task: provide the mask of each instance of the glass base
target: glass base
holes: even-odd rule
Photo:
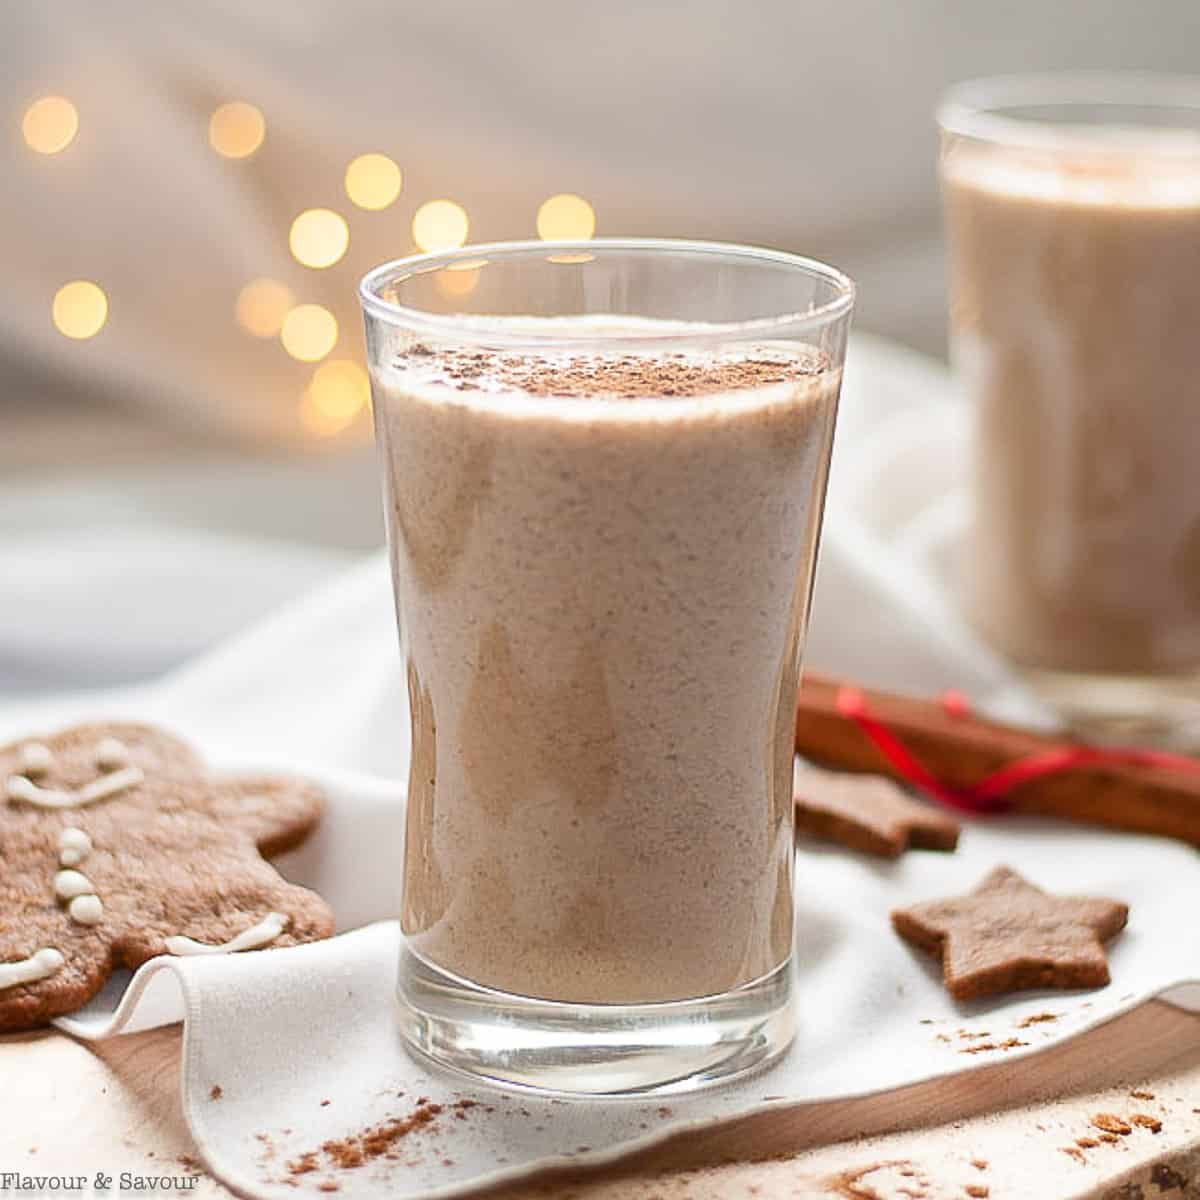
[[[1200,672],[1181,675],[1142,676],[1087,674],[1028,667],[1018,664],[1020,672],[1042,699],[1060,714],[1072,731],[1090,742],[1164,749],[1184,753],[1200,753]]]
[[[592,1005],[536,1000],[481,987],[436,968],[404,945],[400,957],[398,991],[401,1032],[411,1046],[440,1065],[494,1083],[562,1094],[621,1095],[677,1093],[728,1080],[765,1065],[785,1050],[794,1035],[791,960],[765,976],[732,992],[693,1000],[637,1005]]]

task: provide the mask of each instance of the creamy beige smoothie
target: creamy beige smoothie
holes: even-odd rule
[[[718,994],[763,977],[789,958],[792,934],[792,758],[798,668],[840,377],[818,351],[774,343],[728,353],[486,353],[416,343],[375,374],[377,432],[386,473],[395,587],[414,723],[402,923],[412,949],[446,971],[507,992],[568,1002],[629,1003],[675,1000]],[[585,334],[604,318],[565,318],[577,322]]]
[[[1066,671],[1140,675],[1200,668],[1200,157],[1162,153],[1130,134],[1128,151],[1041,153],[962,141],[944,157],[943,175],[951,253],[953,355],[979,408],[971,603],[980,625],[999,648],[1028,665]]]

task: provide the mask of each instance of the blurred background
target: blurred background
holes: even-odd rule
[[[1193,0],[1011,0],[1007,2],[706,0],[604,5],[528,0],[510,4],[365,0],[199,0],[169,5],[120,0],[41,0],[0,9],[0,238],[6,277],[0,324],[0,696],[145,678],[211,643],[382,541],[355,284],[370,265],[415,251],[505,238],[661,235],[761,243],[823,258],[850,273],[861,286],[856,329],[941,357],[945,308],[932,111],[945,84],[974,75],[1071,67],[1195,71],[1200,47],[1200,6]],[[117,624],[139,630],[136,640],[107,636]]]

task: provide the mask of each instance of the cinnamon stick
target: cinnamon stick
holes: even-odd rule
[[[1200,847],[1200,773],[1121,763],[1089,763],[1019,784],[1009,797],[1013,811],[1048,815],[1124,830],[1173,837]],[[988,774],[1019,759],[1074,744],[1067,739],[989,721],[970,714],[955,715],[934,701],[859,688],[873,717],[891,730],[918,760],[942,782],[956,788],[970,788]],[[842,681],[808,672],[799,691],[795,749],[807,758],[826,767],[901,777],[855,720],[838,711],[837,700]]]

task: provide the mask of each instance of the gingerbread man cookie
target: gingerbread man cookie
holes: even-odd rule
[[[277,776],[212,778],[190,747],[166,732],[140,723],[80,725],[45,738],[30,738],[0,748],[0,1031],[28,1028],[77,1009],[98,993],[114,968],[135,968],[154,956],[220,953],[296,944],[328,936],[333,930],[333,915],[319,895],[285,881],[265,859],[299,845],[315,827],[323,805],[320,792],[309,784]]]

